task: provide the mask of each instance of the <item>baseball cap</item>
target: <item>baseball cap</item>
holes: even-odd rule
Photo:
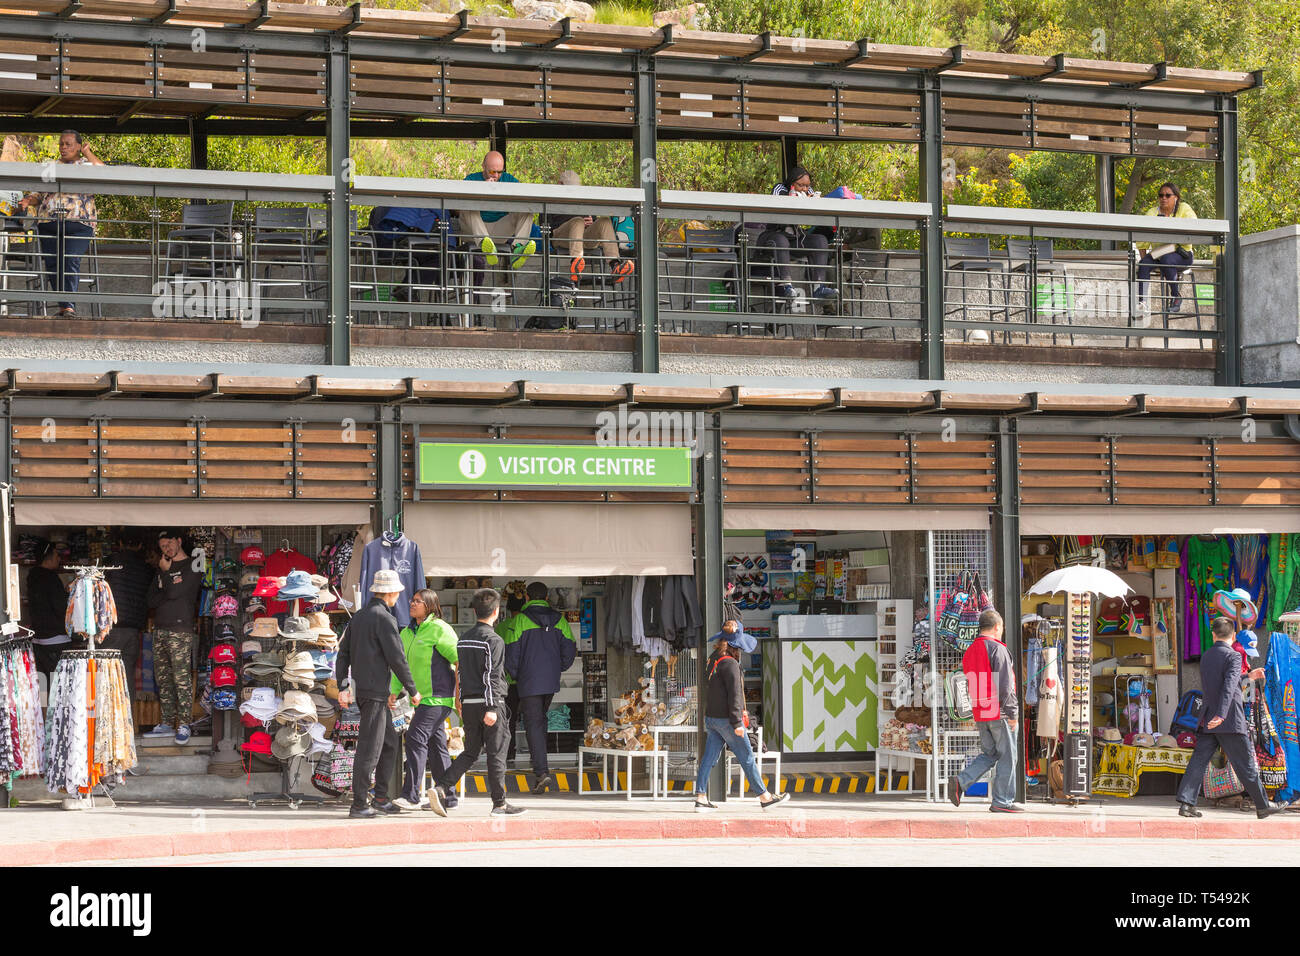
[[[255,567],[262,567],[265,563],[265,555],[261,548],[256,546],[248,546],[241,551],[240,559],[240,563],[246,566]]]
[[[212,673],[212,685],[219,688],[234,686],[238,681],[238,676],[234,668],[227,665],[215,667]]]
[[[223,594],[216,598],[214,604],[214,617],[219,618],[233,617],[238,615],[239,611],[238,600],[230,594]]]
[[[234,662],[237,658],[233,644],[224,642],[214,646],[208,655],[210,660],[217,664],[226,664]]]
[[[254,655],[262,652],[262,643],[258,640],[246,640],[242,642],[240,651],[241,657],[248,658]]]
[[[256,586],[253,592],[253,596],[258,597],[275,597],[277,593],[280,589],[284,580],[280,578],[263,576],[259,578]]]

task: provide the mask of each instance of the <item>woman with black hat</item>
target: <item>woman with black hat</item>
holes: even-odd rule
[[[746,733],[748,721],[745,705],[743,672],[739,660],[740,652],[752,653],[758,643],[735,621],[728,621],[714,638],[715,646],[708,662],[708,683],[707,704],[704,720],[707,736],[695,784],[695,808],[697,812],[706,812],[718,809],[707,797],[708,778],[724,747],[729,748],[739,761],[752,790],[759,795],[761,806],[766,809],[788,800],[788,792],[777,796],[770,793],[764,783]]]

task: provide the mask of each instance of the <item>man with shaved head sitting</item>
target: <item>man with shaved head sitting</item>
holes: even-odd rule
[[[498,249],[503,247],[508,251],[513,269],[520,269],[537,248],[531,236],[533,217],[532,212],[514,212],[463,210],[459,212],[460,233],[471,238],[471,247],[477,248],[483,255],[487,265],[492,268],[498,264]],[[468,181],[517,183],[517,179],[505,171],[505,159],[502,153],[492,150],[485,155],[481,172],[472,173],[464,178]]]

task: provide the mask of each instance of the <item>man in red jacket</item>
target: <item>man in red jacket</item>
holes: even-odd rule
[[[948,795],[954,806],[959,806],[964,792],[991,768],[995,768],[991,789],[991,812],[1024,813],[1025,807],[1014,803],[1015,789],[1018,707],[1014,668],[1008,651],[1002,640],[1004,629],[1003,618],[991,608],[982,612],[979,621],[980,633],[963,655],[962,669],[968,681],[974,719],[979,733],[980,752],[961,773],[948,779]]]

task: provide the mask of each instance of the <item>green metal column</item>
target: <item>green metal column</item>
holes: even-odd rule
[[[922,313],[920,377],[929,380],[944,380],[943,288],[944,284],[943,267],[942,217],[943,211],[942,121],[939,78],[933,74],[924,74],[921,83],[921,139],[918,153],[920,201],[930,203],[931,211],[922,231],[921,244]]]
[[[708,638],[720,630],[722,622],[722,603],[725,580],[724,573],[721,463],[721,416],[715,414],[699,439],[703,453],[700,462],[700,519],[696,553],[697,580],[704,582],[701,607],[705,625],[698,644],[698,680],[697,755],[702,755],[706,736],[703,717],[707,699],[707,674],[705,666],[710,649]],[[708,786],[710,799],[717,801],[725,798],[727,787],[724,772],[725,755],[714,767]]]
[[[1225,96],[1219,101],[1220,135],[1220,157],[1215,166],[1216,178],[1216,202],[1220,217],[1228,221],[1228,230],[1220,257],[1218,300],[1221,325],[1221,350],[1217,364],[1216,385],[1235,386],[1242,383],[1242,366],[1240,317],[1239,176],[1237,97]]]
[[[639,319],[634,355],[634,371],[657,373],[660,367],[658,308],[657,215],[656,94],[653,58],[638,56],[635,94],[635,120],[634,165],[644,196],[636,223],[635,246],[637,285],[637,312]]]
[[[350,224],[349,217],[350,185],[353,173],[350,151],[350,104],[349,61],[346,39],[331,36],[328,69],[327,161],[329,174],[336,180],[328,204],[328,309],[329,325],[327,364],[350,365]]]
[[[999,420],[998,440],[997,499],[993,516],[995,594],[995,605],[1003,616],[1005,630],[1004,639],[1016,672],[1017,699],[1023,716],[1025,679],[1020,620],[1020,599],[1021,591],[1020,570],[1018,445],[1015,419],[1003,418]],[[1025,800],[1024,745],[1023,732],[1017,735],[1018,759],[1016,778],[1016,800]]]

